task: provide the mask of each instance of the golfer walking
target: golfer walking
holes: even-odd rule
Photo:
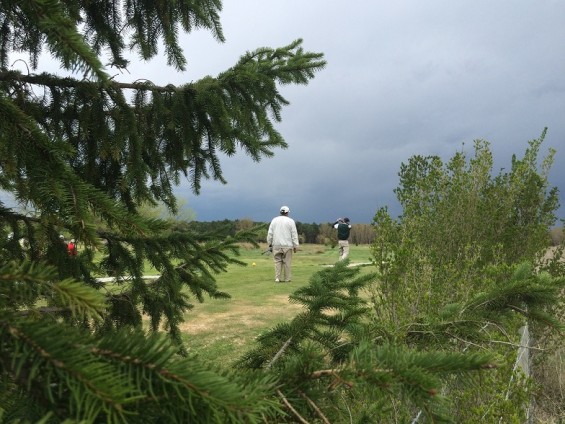
[[[296,252],[299,245],[298,236],[295,221],[288,216],[290,209],[286,206],[280,207],[280,215],[272,219],[267,234],[267,241],[272,250],[274,259],[275,271],[275,282],[291,282],[291,271],[292,255]]]

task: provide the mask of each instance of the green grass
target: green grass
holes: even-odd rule
[[[195,303],[193,309],[187,313],[182,328],[187,346],[190,352],[195,353],[209,361],[226,365],[239,358],[241,354],[253,346],[254,339],[263,331],[273,327],[277,324],[291,319],[300,311],[300,306],[289,302],[288,296],[299,287],[308,284],[310,277],[325,266],[333,265],[338,259],[338,247],[333,249],[320,245],[302,245],[297,253],[293,255],[292,272],[292,283],[274,283],[274,267],[272,255],[261,255],[266,247],[241,249],[239,259],[248,266],[230,266],[227,273],[217,275],[217,282],[220,290],[229,293],[232,297],[226,300],[211,299],[207,298],[203,303]],[[350,245],[350,263],[370,263],[369,245]],[[367,272],[374,271],[374,267],[370,266]]]

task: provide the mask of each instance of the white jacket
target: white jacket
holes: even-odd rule
[[[274,218],[273,219],[270,224],[267,235],[267,241],[269,245],[275,248],[291,248],[299,246],[298,236],[295,221],[291,218],[285,215],[281,215]]]

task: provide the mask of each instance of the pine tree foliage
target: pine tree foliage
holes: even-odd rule
[[[276,355],[281,353],[297,351],[302,343],[311,342],[324,346],[324,352],[338,360],[349,353],[347,344],[344,345],[343,350],[335,349],[338,342],[343,339],[348,339],[360,329],[360,322],[366,311],[367,306],[359,296],[359,291],[376,277],[372,274],[358,276],[358,269],[348,268],[344,262],[334,268],[323,270],[313,275],[309,285],[296,290],[290,297],[291,302],[301,304],[304,308],[304,312],[300,313],[289,323],[280,324],[270,331],[263,333],[257,338],[259,345],[257,349],[251,351],[240,360],[240,365],[252,368],[258,368],[269,366]]]
[[[449,395],[455,385],[465,385],[469,374],[496,368],[500,362],[488,347],[502,337],[502,343],[513,345],[515,340],[507,335],[515,327],[516,312],[534,322],[561,328],[561,324],[547,310],[557,303],[565,280],[551,277],[547,274],[537,275],[531,266],[525,263],[515,268],[510,275],[501,274],[508,284],[503,289],[496,287],[477,295],[473,300],[461,305],[447,304],[438,316],[432,315],[390,333],[388,325],[379,321],[371,307],[371,298],[367,295],[378,276],[373,273],[361,273],[361,269],[348,267],[347,261],[340,261],[335,266],[314,274],[307,286],[297,289],[290,297],[291,301],[301,304],[304,310],[288,323],[282,323],[257,337],[257,345],[237,362],[238,368],[259,370],[277,376],[279,397],[284,400],[290,415],[289,421],[313,422],[317,419],[328,422],[407,422],[419,413],[430,422],[457,422],[453,402]]]
[[[179,358],[175,347],[166,339],[157,334],[151,336],[138,332],[126,331],[96,340],[87,336],[84,331],[69,326],[49,325],[43,320],[20,320],[2,331],[2,345],[15,354],[10,367],[3,370],[13,376],[15,384],[24,386],[43,381],[47,382],[32,388],[32,399],[45,410],[60,414],[59,419],[71,418],[88,422],[151,422],[158,420],[173,422],[259,422],[261,409],[266,411],[272,407],[264,394],[272,385],[267,376],[255,380],[252,386],[234,376],[223,375],[218,370],[208,369],[193,358]],[[19,412],[2,406],[11,414]],[[69,341],[74,348],[69,350]],[[243,389],[246,397],[240,396]]]
[[[202,28],[210,31],[220,42],[225,40],[219,18],[222,1],[56,0],[0,1],[0,190],[9,193],[22,207],[13,210],[0,201],[0,415],[5,422],[61,422],[67,419],[84,422],[258,422],[277,412],[279,403],[268,399],[274,385],[270,375],[241,375],[211,368],[186,354],[179,326],[194,302],[210,297],[230,297],[216,286],[215,276],[232,264],[244,264],[236,258],[240,242],[255,243],[256,230],[244,230],[233,236],[192,233],[168,221],[142,216],[144,205],[164,204],[174,216],[179,206],[172,190],[185,178],[198,195],[203,179],[212,178],[225,183],[220,162],[221,155],[246,154],[257,162],[288,146],[275,127],[287,102],[278,88],[287,84],[307,84],[325,65],[322,54],[303,51],[301,39],[279,48],[263,48],[245,53],[240,60],[224,72],[176,86],[148,81],[124,81],[131,54],[148,61],[163,52],[172,68],[181,71],[187,68],[179,34]],[[41,72],[42,53],[60,63],[59,72]],[[69,256],[62,238],[79,242],[78,256]],[[27,64],[27,73],[13,70],[14,62]],[[155,281],[143,279],[147,268],[159,276]],[[111,285],[99,281],[100,275],[115,278]]]

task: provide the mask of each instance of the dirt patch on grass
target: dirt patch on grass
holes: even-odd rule
[[[262,305],[238,304],[234,303],[229,311],[206,314],[198,314],[191,313],[187,321],[180,325],[181,331],[190,334],[196,335],[196,334],[220,331],[225,333],[226,328],[244,326],[248,329],[259,328],[264,328],[267,323],[272,321],[274,317],[280,317],[281,321],[292,319],[296,314],[302,310],[302,306],[300,305],[289,303],[287,295],[277,295],[269,298],[269,303]]]

